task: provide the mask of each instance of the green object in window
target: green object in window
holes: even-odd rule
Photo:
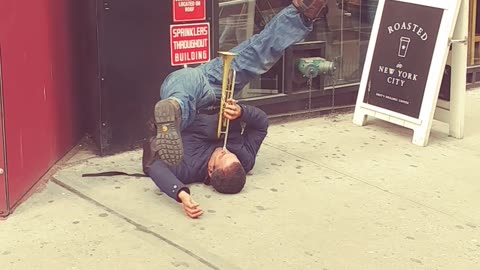
[[[326,60],[326,59],[319,57],[312,57],[308,58],[299,58],[298,69],[303,76],[307,77],[314,78],[321,74],[326,75],[332,75],[336,71],[336,67],[334,63]]]

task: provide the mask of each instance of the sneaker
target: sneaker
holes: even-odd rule
[[[293,5],[308,19],[312,21],[319,19],[322,11],[325,8],[327,4],[327,0],[292,0]]]
[[[183,146],[180,132],[181,112],[179,105],[175,100],[160,100],[155,106],[155,123],[157,131],[155,142],[152,144],[153,152],[157,154],[158,158],[170,166],[176,166],[183,160]]]

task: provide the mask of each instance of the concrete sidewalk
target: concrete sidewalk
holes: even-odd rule
[[[0,223],[0,249],[1,269],[242,269],[250,270],[267,269],[331,270],[336,269],[438,269],[472,270],[480,268],[480,168],[480,90],[468,92],[468,98],[465,139],[459,140],[448,137],[448,126],[438,122],[434,123],[429,146],[423,148],[411,144],[412,131],[377,120],[370,120],[366,127],[352,125],[352,113],[273,125],[243,192],[233,196],[220,195],[204,185],[192,185],[192,194],[206,212],[200,220],[190,220],[183,213],[180,205],[161,193],[149,179],[131,177],[81,178],[82,173],[115,170],[141,173],[141,152],[137,151],[101,158],[82,152],[69,161],[65,168],[57,173],[44,190],[36,194],[19,208],[8,220]]]

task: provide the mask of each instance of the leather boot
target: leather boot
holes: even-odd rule
[[[313,21],[318,20],[321,16],[321,12],[323,11],[327,4],[327,0],[292,0],[293,5],[298,9],[300,13],[304,15],[304,17],[311,21]]]
[[[180,131],[181,117],[181,110],[179,105],[175,100],[166,99],[158,102],[155,106],[155,111],[154,113],[156,129],[157,129],[156,136],[152,149],[163,162],[170,166],[176,166],[183,160],[183,145]]]
[[[153,150],[153,146],[155,143],[155,137],[152,136],[145,141],[143,145],[143,150],[142,163],[143,171],[147,176],[150,167],[153,163],[158,158]]]

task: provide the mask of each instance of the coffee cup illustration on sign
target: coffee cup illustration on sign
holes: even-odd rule
[[[409,47],[410,39],[411,38],[405,37],[401,37],[400,40],[400,42],[398,56],[401,57],[405,58]]]

